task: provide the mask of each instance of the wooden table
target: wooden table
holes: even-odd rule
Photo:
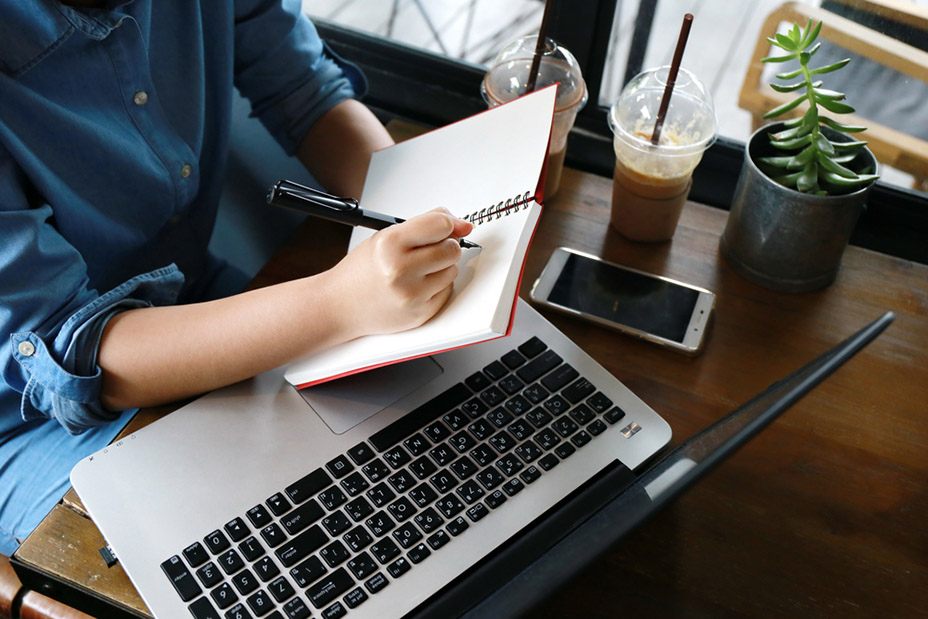
[[[567,169],[559,193],[546,207],[527,262],[521,293],[524,298],[555,247],[565,245],[711,289],[718,294],[717,310],[704,354],[694,359],[553,313],[546,314],[560,328],[668,420],[678,444],[756,393],[889,309],[898,317],[884,334],[718,470],[551,597],[533,616],[572,617],[655,616],[900,617],[925,616],[928,602],[928,270],[926,266],[850,247],[836,282],[824,290],[798,295],[771,292],[739,278],[719,256],[718,241],[727,213],[689,202],[672,243],[638,244],[626,241],[608,227],[611,180]],[[107,570],[96,551],[103,541],[71,492],[15,554],[14,561],[27,586],[97,609],[100,599],[146,617],[145,608],[119,566]],[[348,229],[309,220],[256,278],[256,287],[316,272],[335,263],[346,246]]]

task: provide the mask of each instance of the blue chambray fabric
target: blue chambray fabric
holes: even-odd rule
[[[235,291],[245,281],[206,249],[214,225],[228,147],[233,87],[251,101],[252,111],[287,152],[293,154],[306,131],[325,111],[366,88],[360,72],[327,50],[295,0],[159,0],[109,1],[104,9],[74,9],[53,0],[0,0],[0,551],[8,555],[65,491],[72,464],[110,442],[132,414],[106,412],[99,403],[100,375],[95,359],[101,333],[112,314],[136,307],[212,299]]]

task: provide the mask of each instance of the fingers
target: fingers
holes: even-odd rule
[[[396,235],[395,242],[406,248],[420,247],[434,244],[449,238],[459,238],[465,236],[473,230],[473,224],[457,218],[443,208],[438,208],[410,219],[398,226],[389,227],[385,232],[391,235]]]

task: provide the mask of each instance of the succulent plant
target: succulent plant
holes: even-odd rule
[[[822,26],[822,21],[815,25],[810,20],[802,30],[795,22],[787,33],[776,33],[775,38],[767,38],[772,45],[785,51],[785,55],[765,57],[761,62],[780,63],[798,59],[800,66],[797,70],[776,74],[777,79],[785,80],[802,79],[790,84],[770,84],[773,89],[781,93],[802,92],[796,98],[767,112],[763,118],[775,118],[808,101],[808,108],[803,116],[783,121],[784,129],[770,135],[770,144],[783,155],[759,158],[758,162],[766,174],[781,184],[801,192],[822,195],[832,195],[852,192],[877,179],[878,175],[869,170],[853,170],[846,166],[866,143],[848,135],[865,131],[866,127],[842,124],[821,113],[820,108],[835,114],[853,113],[855,109],[843,101],[845,94],[822,88],[823,82],[814,77],[836,71],[850,63],[849,58],[819,68],[809,68],[809,63],[821,44],[815,43]],[[826,126],[838,133],[848,137],[847,141],[828,139],[821,129]]]

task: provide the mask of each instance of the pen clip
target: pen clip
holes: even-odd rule
[[[351,212],[359,209],[359,200],[352,198],[335,196],[314,188],[308,187],[286,180],[280,180],[272,189],[268,197],[269,202],[277,196],[285,196],[309,202],[322,207],[342,212]]]

